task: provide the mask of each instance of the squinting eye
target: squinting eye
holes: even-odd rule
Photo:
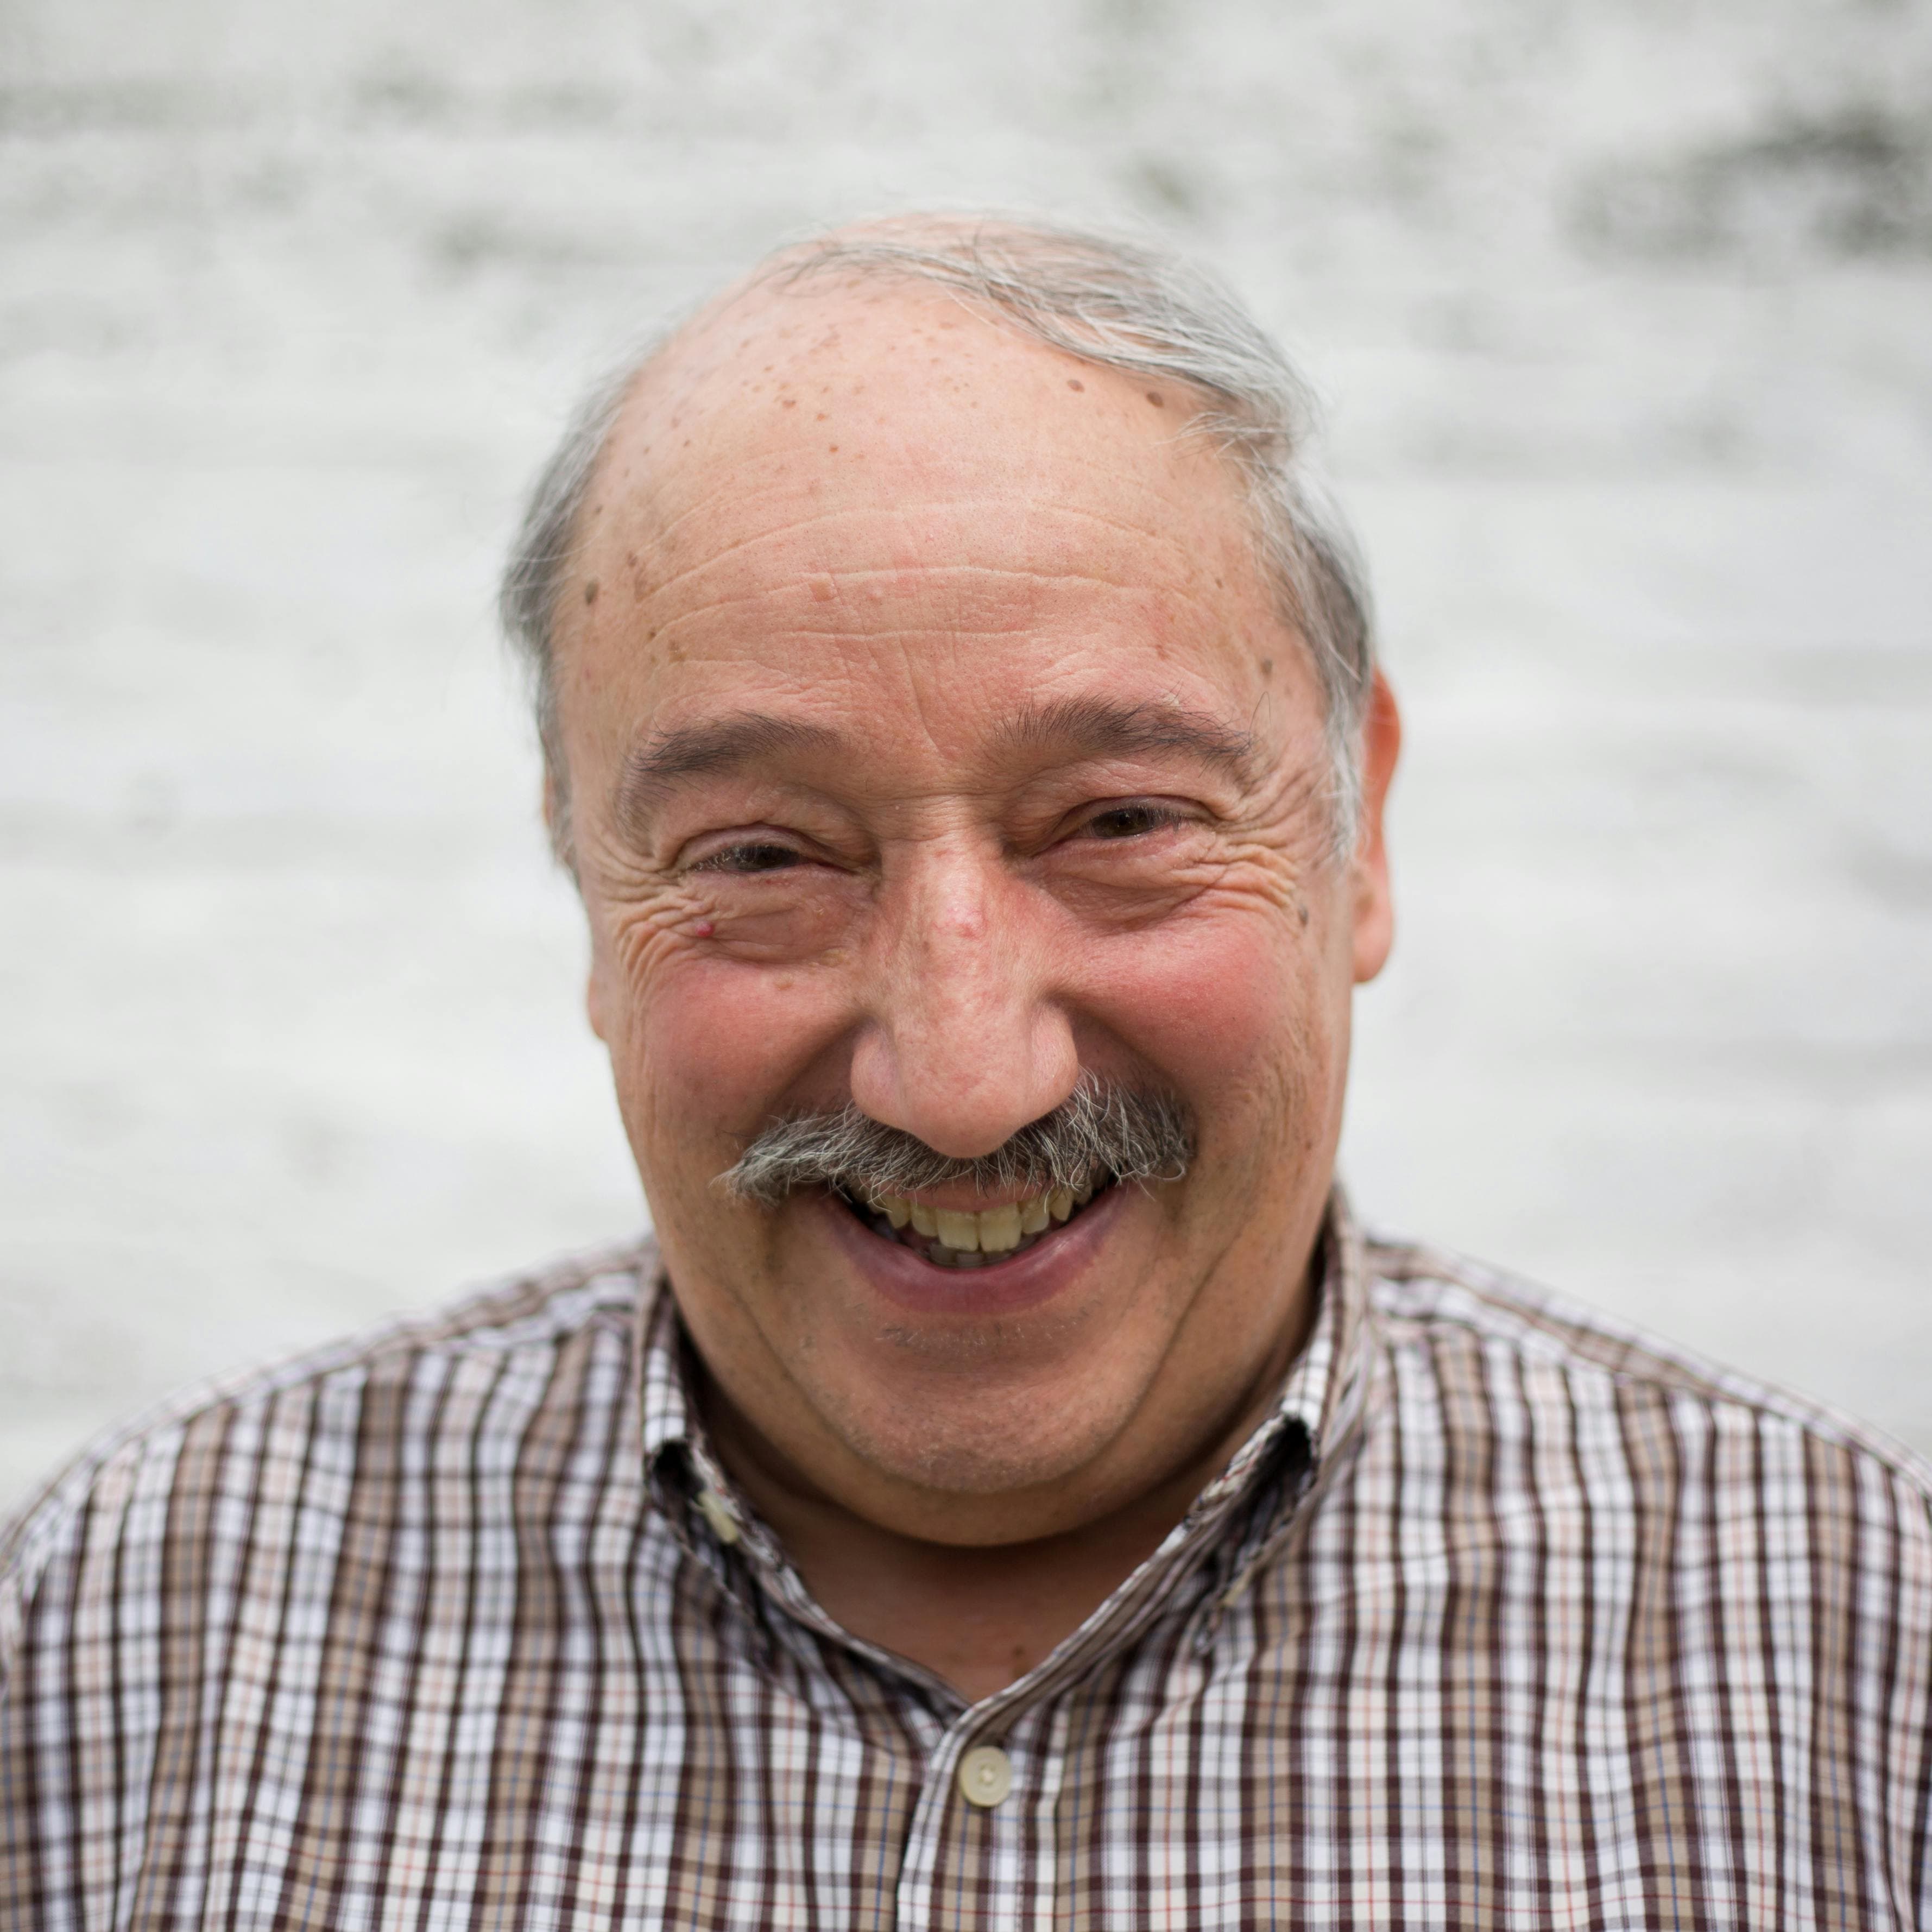
[[[1096,814],[1083,829],[1091,836],[1108,840],[1131,838],[1161,828],[1173,822],[1174,814],[1155,806],[1136,804],[1114,808]]]
[[[793,848],[774,843],[747,843],[728,848],[698,862],[692,869],[738,874],[756,874],[787,868],[801,862],[801,856]]]

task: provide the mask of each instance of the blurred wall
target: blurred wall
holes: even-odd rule
[[[0,21],[0,1498],[105,1420],[180,1379],[634,1227],[640,1203],[578,1001],[581,940],[534,825],[535,761],[489,615],[494,569],[523,486],[582,376],[656,316],[805,224],[909,202],[1010,203],[1150,226],[1226,270],[1301,354],[1329,398],[1335,466],[1368,544],[1411,736],[1393,817],[1402,924],[1396,964],[1364,998],[1346,1171],[1370,1217],[1504,1261],[1932,1445],[1932,15],[1924,0],[964,1],[744,0],[6,0]]]

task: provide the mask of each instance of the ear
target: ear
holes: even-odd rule
[[[1361,816],[1353,864],[1354,902],[1353,969],[1355,983],[1365,983],[1381,972],[1393,941],[1393,912],[1384,830],[1384,809],[1400,749],[1402,725],[1393,692],[1382,674],[1376,672],[1364,728]]]
[[[554,767],[547,759],[542,784],[542,815],[557,863],[569,871],[581,894],[581,881],[578,880],[573,856],[567,848],[568,826],[567,809],[556,777]],[[604,1027],[604,1004],[593,932],[592,963],[586,981],[586,1013],[592,1032],[601,1041],[608,1042]]]
[[[601,1042],[609,1044],[605,1025],[602,977],[594,959],[586,977],[586,1013],[591,1030]]]
[[[557,776],[557,765],[553,758],[545,756],[542,797],[542,814],[553,856],[558,865],[576,878],[569,797],[566,789]]]

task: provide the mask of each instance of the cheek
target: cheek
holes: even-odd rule
[[[695,917],[702,920],[711,954],[729,960],[772,967],[808,963],[851,944],[866,911],[866,894],[862,882],[814,868],[802,878],[786,873],[771,879],[697,879],[686,884]]]
[[[1184,920],[1095,947],[1088,981],[1095,1016],[1196,1102],[1204,1126],[1238,1096],[1262,1094],[1306,1096],[1331,1071],[1336,1045],[1332,1000],[1320,948],[1276,917],[1245,915]]]
[[[591,1002],[596,1029],[610,1050],[620,1094],[634,1129],[664,1118],[738,1125],[748,1115],[760,1124],[774,1104],[773,1094],[839,1025],[838,968],[851,955],[841,943],[853,920],[850,892],[706,890],[701,881],[658,896],[646,906],[610,909],[595,920]]]
[[[694,1121],[734,1136],[754,1132],[783,1101],[786,1093],[840,1030],[842,1010],[835,990],[836,974],[810,967],[778,969],[750,965],[707,951],[670,962],[634,1006],[620,1081],[655,1120],[667,1123],[673,1135],[687,1140]]]

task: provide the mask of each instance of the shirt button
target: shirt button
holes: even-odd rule
[[[968,1750],[962,1758],[957,1771],[957,1781],[961,1793],[968,1802],[985,1809],[997,1806],[1009,1795],[1014,1778],[1011,1761],[1006,1752],[995,1746],[982,1745]]]
[[[739,1541],[742,1529],[730,1506],[717,1490],[707,1487],[701,1490],[697,1498],[697,1504],[721,1544],[729,1546]]]

